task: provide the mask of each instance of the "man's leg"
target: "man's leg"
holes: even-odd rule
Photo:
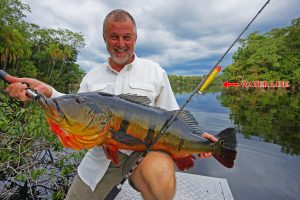
[[[149,152],[132,174],[131,179],[134,184],[137,188],[142,194],[143,198],[146,200],[167,200],[172,199],[175,193],[176,185],[174,164],[172,158],[168,155],[164,153],[160,152]]]
[[[134,184],[141,193],[144,199],[159,200],[163,199],[164,200],[172,199],[175,193],[175,173],[173,161],[169,155],[159,152],[151,152],[147,154],[147,155],[135,170],[130,177]],[[92,200],[96,199],[99,200],[104,199],[114,186],[120,182],[127,172],[127,171],[133,167],[142,154],[142,152],[133,152],[129,157],[121,153],[119,163],[120,161],[120,166],[118,167],[111,164],[109,168],[104,176],[98,184],[94,192],[81,180],[79,176],[76,177],[71,186],[69,190],[67,195],[66,200],[76,200],[87,199]]]
[[[105,174],[101,180],[97,185],[95,191],[92,191],[90,187],[84,183],[78,175],[75,178],[71,186],[65,199],[66,200],[86,200],[84,199],[93,200],[101,200],[105,199],[105,198],[115,185],[119,184],[119,183],[122,179],[124,176],[123,168],[125,163],[128,159],[128,156],[124,154],[120,153],[119,158],[120,166],[115,166],[115,165],[111,163],[108,169]]]

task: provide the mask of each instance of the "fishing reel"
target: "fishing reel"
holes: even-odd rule
[[[28,83],[24,82],[21,83],[24,84],[28,87],[24,90],[26,90],[26,95],[30,98],[35,101],[37,101],[41,98],[45,99],[46,97],[42,94],[37,91],[37,90],[30,88],[30,85]]]

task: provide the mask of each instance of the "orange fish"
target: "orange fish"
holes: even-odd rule
[[[175,111],[169,111],[156,107],[149,106],[150,100],[146,97],[134,95],[115,95],[97,92],[71,94],[52,99],[44,98],[40,98],[39,102],[45,112],[51,131],[55,133],[59,138],[64,146],[78,150],[81,149],[88,149],[93,147],[102,145],[106,153],[107,157],[113,161],[113,163],[118,164],[118,158],[117,153],[119,149],[138,151],[144,151],[152,142],[166,122],[171,118]],[[230,168],[233,167],[236,154],[236,136],[233,128],[224,129],[217,137],[220,139],[215,143],[201,137],[202,132],[197,122],[190,112],[183,110],[167,130],[152,147],[152,150],[156,150],[163,151],[171,155],[175,163],[180,170],[191,168],[194,164],[194,154],[198,154],[202,152],[213,152],[214,157],[225,166]]]

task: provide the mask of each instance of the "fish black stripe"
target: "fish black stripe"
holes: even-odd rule
[[[151,144],[153,140],[154,134],[154,130],[150,128],[147,130],[147,134],[146,137],[144,141],[145,142],[147,146]]]
[[[129,125],[129,121],[128,121],[124,119],[124,121],[123,119],[120,125],[119,131],[122,132],[127,133],[127,130]]]
[[[146,145],[144,141],[140,140],[140,139],[130,135],[127,132],[128,127],[130,122],[124,119],[125,120],[122,120],[118,131],[112,130],[111,129],[112,137],[113,139],[119,142],[130,146],[135,145]]]
[[[178,145],[178,151],[181,151],[183,144],[184,146],[184,141],[186,141],[182,138],[181,138]]]

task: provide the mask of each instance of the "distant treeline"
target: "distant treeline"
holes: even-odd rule
[[[1,7],[0,10],[0,51],[1,65],[0,69],[3,69],[14,75],[32,77],[46,82],[52,85],[60,91],[69,92],[73,90],[72,85],[80,81],[84,73],[78,64],[75,63],[80,49],[85,45],[83,35],[80,33],[75,33],[67,29],[51,29],[41,28],[37,25],[23,21],[26,12],[30,12],[30,7],[19,0],[0,0]]]
[[[195,87],[201,82],[202,78],[201,76],[183,76],[173,75],[169,75],[168,77],[170,81],[172,88],[173,92],[176,93],[188,93],[192,92]]]
[[[205,77],[206,76],[188,76],[172,75],[168,75],[173,92],[177,94],[190,93],[192,93],[194,90],[200,83]],[[222,76],[217,76],[215,80],[210,84],[208,88],[205,89],[205,92],[220,92],[222,89],[222,82],[223,84]]]

